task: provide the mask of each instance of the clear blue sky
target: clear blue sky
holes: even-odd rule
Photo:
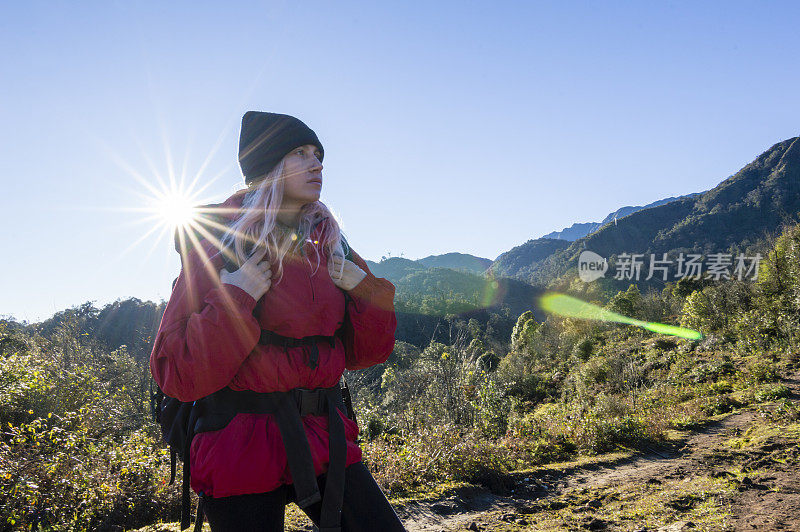
[[[377,260],[388,252],[412,258],[455,251],[491,258],[527,240],[578,222],[597,221],[619,207],[709,189],[775,143],[800,132],[800,31],[800,4],[793,2],[226,2],[53,2],[6,2],[0,9],[0,167],[3,258],[0,274],[0,314],[35,321],[90,299],[99,305],[128,296],[157,300],[166,297],[180,264],[169,240],[154,233],[137,243],[151,226],[135,208],[143,206],[147,189],[133,174],[153,184],[170,173],[209,184],[202,199],[221,202],[242,180],[236,159],[240,116],[249,108],[298,115],[316,131],[326,147],[323,199],[340,218],[354,248],[364,257]]]

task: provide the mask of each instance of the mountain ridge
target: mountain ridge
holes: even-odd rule
[[[705,192],[697,192],[681,196],[664,198],[643,206],[624,206],[610,213],[600,222],[589,222],[575,223],[570,226],[559,231],[553,231],[539,238],[560,239],[574,241],[598,230],[606,224],[629,215],[635,212],[669,203],[678,200],[703,194]]]
[[[675,252],[702,253],[741,251],[757,247],[788,224],[797,223],[800,213],[800,137],[794,137],[775,144],[737,172],[706,192],[635,212],[618,220],[616,224],[609,224],[538,261],[533,268],[514,268],[514,260],[518,263],[522,262],[521,258],[503,254],[492,266],[491,271],[521,279],[533,284],[548,284],[570,272],[576,273],[576,260],[581,251],[588,249],[608,259],[622,252],[630,253],[657,254]]]

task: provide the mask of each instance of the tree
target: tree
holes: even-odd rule
[[[511,347],[512,351],[528,351],[532,344],[533,336],[539,325],[536,321],[531,311],[526,311],[520,315],[512,331],[511,340]]]
[[[687,297],[683,309],[681,319],[681,326],[689,328],[702,330],[708,332],[716,329],[714,321],[712,301],[704,290],[696,290]]]
[[[631,283],[625,292],[620,291],[612,297],[607,306],[610,310],[629,317],[640,318],[643,307],[643,299],[639,290],[635,284]]]
[[[761,328],[775,336],[778,341],[796,351],[800,333],[800,224],[787,228],[776,240],[773,247],[759,266],[754,299],[754,306],[758,309]]]

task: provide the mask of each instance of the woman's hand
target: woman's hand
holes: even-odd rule
[[[271,271],[269,261],[260,262],[266,252],[266,247],[260,247],[260,249],[244,262],[240,268],[232,273],[224,268],[220,271],[220,279],[221,283],[228,284],[239,287],[250,295],[257,301],[267,292],[271,285]]]
[[[367,273],[354,263],[338,255],[332,255],[328,262],[328,270],[333,281],[336,286],[344,290],[351,290],[363,280]]]

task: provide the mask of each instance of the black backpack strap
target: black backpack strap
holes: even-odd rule
[[[195,427],[198,417],[198,408],[194,407],[196,405],[196,401],[189,416],[188,427],[188,433],[185,439],[183,453],[183,470],[182,487],[181,510],[181,531],[189,527],[191,518],[190,513],[191,506],[189,493],[190,483],[190,451],[191,443],[195,433]]]
[[[197,420],[191,424],[195,432],[218,429],[232,418],[231,412],[270,413],[274,416],[280,432],[294,489],[296,504],[303,508],[321,501],[320,531],[340,532],[341,509],[343,499],[347,446],[344,424],[338,412],[346,412],[339,384],[333,387],[313,390],[295,389],[285,392],[259,393],[248,391],[234,391],[226,388],[196,402],[192,413],[199,412]],[[329,464],[325,482],[325,495],[321,495],[314,468],[310,448],[301,416],[308,414],[319,415],[327,412],[329,429]],[[190,460],[187,443],[184,465],[184,478],[181,520],[182,529],[189,526],[189,515],[188,480],[190,473],[187,464]],[[201,497],[197,512],[196,523],[202,523],[203,501]]]
[[[182,531],[183,530],[189,527],[191,518],[190,513],[191,508],[189,491],[190,485],[190,461],[187,457],[183,462],[182,494],[181,499],[181,521],[180,526]]]
[[[177,451],[172,448],[170,453],[171,457],[170,459],[171,465],[171,472],[169,484],[171,486],[174,482],[176,477],[177,461]]]
[[[258,393],[251,391],[234,391],[227,387],[196,402],[195,411],[199,411],[199,418],[194,429],[198,432],[217,430],[226,425],[238,413],[268,413],[273,415],[280,433],[297,499],[296,504],[302,508],[323,500],[317,482],[310,447],[300,414],[309,414],[320,415],[323,404],[319,398],[325,398],[329,389],[308,390],[294,389],[287,392]],[[184,460],[189,461],[188,452]]]
[[[348,416],[353,422],[357,424],[356,417],[352,401],[351,393],[346,379],[343,374],[342,378],[341,393],[344,405]]]
[[[204,517],[205,496],[203,492],[198,494],[199,496],[197,511],[195,522],[194,532],[202,532],[202,528]]]
[[[348,417],[354,422],[357,423],[355,412],[352,401],[352,397],[346,378],[342,374],[341,383],[341,393]],[[349,303],[352,299],[348,292],[342,289],[345,299],[345,311],[342,326],[334,333],[340,336],[342,343],[345,348],[344,328],[349,318],[349,310],[348,312]],[[349,261],[352,257],[352,252],[348,246]]]
[[[307,364],[312,370],[317,367],[319,356],[318,342],[328,342],[332,349],[335,347],[335,336],[314,335],[301,338],[286,337],[269,330],[262,329],[260,334],[259,343],[264,344],[272,344],[281,346],[285,349],[289,347],[297,347],[304,346],[308,348],[309,354]]]
[[[297,498],[296,504],[302,508],[318,502],[322,499],[316,479],[310,448],[297,406],[291,399],[291,394],[271,395],[270,400],[273,404],[276,419],[284,446],[289,468]]]
[[[346,239],[342,234],[341,237],[341,241],[344,253],[345,253],[344,258],[348,260],[352,261],[352,250],[349,245]]]
[[[194,435],[194,429],[192,421],[195,416],[195,412],[193,409],[189,425],[189,434],[187,434],[183,450],[183,477],[181,480],[181,530],[189,529],[189,522],[192,517],[188,514],[191,510],[191,500],[189,497],[189,478],[191,474],[191,460],[189,455],[192,443],[192,438]]]
[[[325,492],[322,503],[319,528],[320,532],[341,532],[341,513],[343,501],[345,478],[346,454],[346,441],[343,421],[339,415],[339,410],[345,411],[341,393],[337,386],[326,391],[329,422],[329,464],[326,477]]]

